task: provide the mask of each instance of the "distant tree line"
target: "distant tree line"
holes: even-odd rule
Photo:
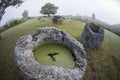
[[[6,23],[6,24],[1,27],[0,28],[0,33],[4,31],[9,29],[10,28],[11,28],[15,26],[28,20],[29,19],[31,18],[29,17],[20,19],[11,20],[11,21]]]

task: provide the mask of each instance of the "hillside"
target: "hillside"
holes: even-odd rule
[[[120,24],[113,24],[115,25],[111,25],[114,31],[116,31],[116,33],[120,35]]]
[[[38,28],[42,28],[48,26],[55,26],[55,27],[66,31],[69,33],[78,40],[79,40],[80,35],[82,32],[84,28],[85,23],[84,22],[76,21],[69,19],[64,20],[63,24],[61,25],[52,25],[51,20],[46,18],[42,18],[36,19],[38,18],[33,18],[31,19],[30,19],[25,22],[15,26],[16,27],[11,28],[8,30],[1,33],[2,37],[3,37],[0,41],[0,80],[22,80],[22,79],[15,66],[13,57],[14,53],[14,49],[16,42],[21,36],[29,34],[33,34]],[[93,50],[86,49],[88,65],[87,66],[86,72],[84,78],[84,80],[120,80],[120,44],[120,37],[111,32],[107,30],[105,30],[105,36],[103,44],[101,48],[96,50],[91,51]]]
[[[111,25],[103,21],[96,19],[94,20],[90,18],[92,17],[82,16],[72,16],[71,18],[76,21],[89,22],[91,22],[95,24],[99,25],[108,30],[118,35],[119,37],[120,35],[120,25],[119,24]]]
[[[112,25],[115,29],[119,29],[120,31],[120,24],[116,24]]]

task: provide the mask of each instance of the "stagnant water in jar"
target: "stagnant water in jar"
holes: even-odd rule
[[[75,64],[74,60],[74,56],[73,58],[71,51],[67,48],[61,45],[52,43],[46,43],[48,44],[44,44],[38,47],[34,50],[34,54],[35,60],[39,62],[40,64],[45,65],[53,65],[66,68],[73,69]]]

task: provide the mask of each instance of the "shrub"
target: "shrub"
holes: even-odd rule
[[[6,29],[4,27],[0,27],[0,33]]]
[[[28,19],[32,19],[29,17],[27,17],[25,18],[12,20],[8,22],[4,25],[3,25],[1,29],[0,27],[0,33],[6,30],[15,26],[28,20]]]

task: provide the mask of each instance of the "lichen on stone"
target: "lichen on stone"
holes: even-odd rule
[[[23,76],[24,80],[82,80],[83,75],[84,75],[87,63],[86,62],[86,54],[84,49],[81,43],[79,42],[71,36],[66,32],[53,27],[47,27],[45,28],[44,28],[37,30],[35,34],[31,35],[24,36],[19,39],[16,44],[14,51],[14,57],[15,63],[18,69],[22,76]],[[49,43],[47,42],[61,44],[64,46],[69,48],[72,52],[75,58],[75,65],[78,66],[73,69],[66,69],[62,67],[52,66],[54,65],[50,66],[40,64],[35,60],[33,55],[33,51],[35,48],[36,47],[46,43]]]

